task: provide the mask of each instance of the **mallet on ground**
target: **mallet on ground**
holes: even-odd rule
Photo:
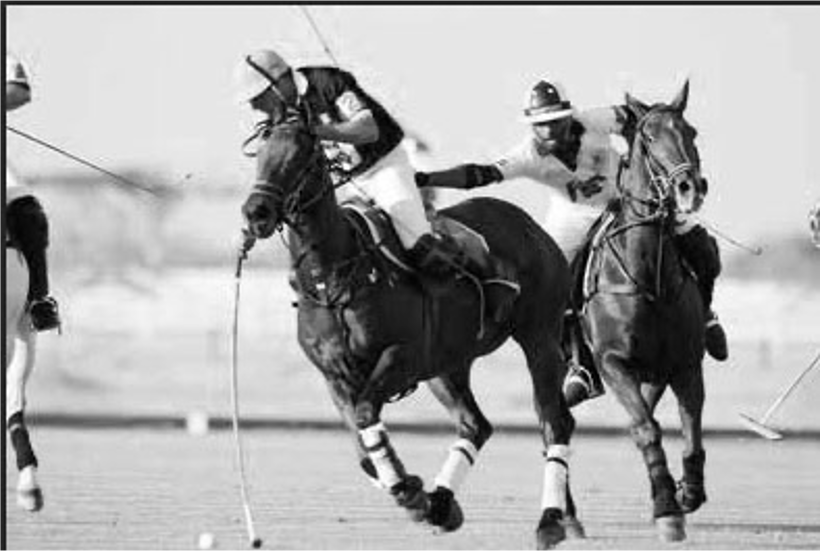
[[[778,440],[782,439],[783,435],[767,425],[770,419],[781,405],[797,386],[804,377],[817,365],[820,360],[820,352],[814,359],[778,397],[764,414],[763,417],[758,420],[744,413],[739,413],[741,422],[750,430],[769,440]]]

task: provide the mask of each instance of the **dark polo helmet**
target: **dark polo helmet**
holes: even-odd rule
[[[543,123],[571,116],[573,112],[572,106],[560,84],[541,80],[534,85],[526,96],[524,106],[524,119],[531,124]]]

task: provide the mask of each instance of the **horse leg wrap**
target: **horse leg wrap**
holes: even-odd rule
[[[362,442],[377,472],[379,482],[386,487],[390,488],[404,480],[407,476],[406,471],[390,443],[386,428],[383,423],[380,422],[359,431]]]
[[[680,515],[682,511],[676,497],[676,487],[675,482],[669,471],[665,453],[659,444],[651,444],[643,450],[644,458],[648,469],[651,487],[651,495],[653,502],[653,518],[658,518],[673,515]]]
[[[22,412],[17,412],[8,419],[7,426],[11,442],[16,454],[17,467],[20,471],[29,466],[37,467],[38,463],[32,448],[28,431],[25,425]]]
[[[446,488],[455,493],[459,490],[466,478],[470,469],[474,464],[477,458],[478,451],[474,444],[467,439],[463,438],[458,440],[451,446],[448,457],[434,481],[436,486]]]
[[[705,451],[701,450],[683,457],[684,482],[696,485],[703,485],[704,479]]]
[[[704,478],[705,451],[701,450],[683,456],[683,476],[679,484],[677,499],[683,509],[684,513],[692,513],[701,507],[707,500],[707,496],[705,491]]]
[[[552,445],[548,447],[546,454],[546,462],[544,470],[544,479],[541,506],[542,510],[552,509],[556,509],[562,512],[566,511],[567,506],[568,462],[570,454],[570,449],[568,445]]]

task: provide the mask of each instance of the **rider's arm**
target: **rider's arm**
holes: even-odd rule
[[[617,106],[602,107],[585,110],[578,114],[578,118],[587,129],[597,132],[607,134],[621,134],[627,121],[628,112],[625,106]]]
[[[376,122],[370,110],[364,109],[356,112],[347,120],[335,123],[320,124],[313,127],[313,131],[319,139],[356,145],[371,143],[377,141],[379,137],[379,130]]]
[[[320,140],[358,145],[369,144],[377,141],[380,136],[379,127],[374,115],[365,99],[367,95],[359,86],[354,76],[344,71],[326,71],[320,75],[322,79],[321,84],[326,101],[333,104],[338,115],[333,121],[324,120],[312,129]]]
[[[418,187],[438,187],[462,189],[470,189],[502,181],[504,176],[496,165],[463,164],[450,169],[426,173],[422,172],[416,173],[416,182]]]

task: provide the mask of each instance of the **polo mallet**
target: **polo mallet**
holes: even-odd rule
[[[817,365],[820,360],[820,352],[814,359],[777,398],[765,413],[762,418],[758,420],[744,413],[739,413],[740,420],[747,428],[765,438],[771,440],[779,440],[783,438],[782,434],[776,431],[767,425],[770,419],[781,405],[807,374]]]
[[[322,33],[316,24],[309,11],[306,6],[300,4],[299,8],[305,16],[319,42],[320,42],[324,51],[335,67],[338,67],[338,63]]]
[[[158,191],[144,184],[138,183],[123,176],[103,168],[98,165],[84,159],[35,136],[8,125],[6,125],[6,129],[32,142],[90,168],[111,178],[114,183],[124,187],[134,189],[153,196],[158,196]]]
[[[255,238],[243,230],[242,243],[238,252],[235,273],[234,299],[233,310],[233,320],[231,338],[231,388],[232,410],[232,423],[235,440],[236,455],[242,504],[250,546],[255,549],[262,548],[262,539],[258,537],[255,531],[249,496],[244,460],[244,453],[239,424],[238,364],[238,340],[239,318],[240,288],[243,263],[255,242]]]

